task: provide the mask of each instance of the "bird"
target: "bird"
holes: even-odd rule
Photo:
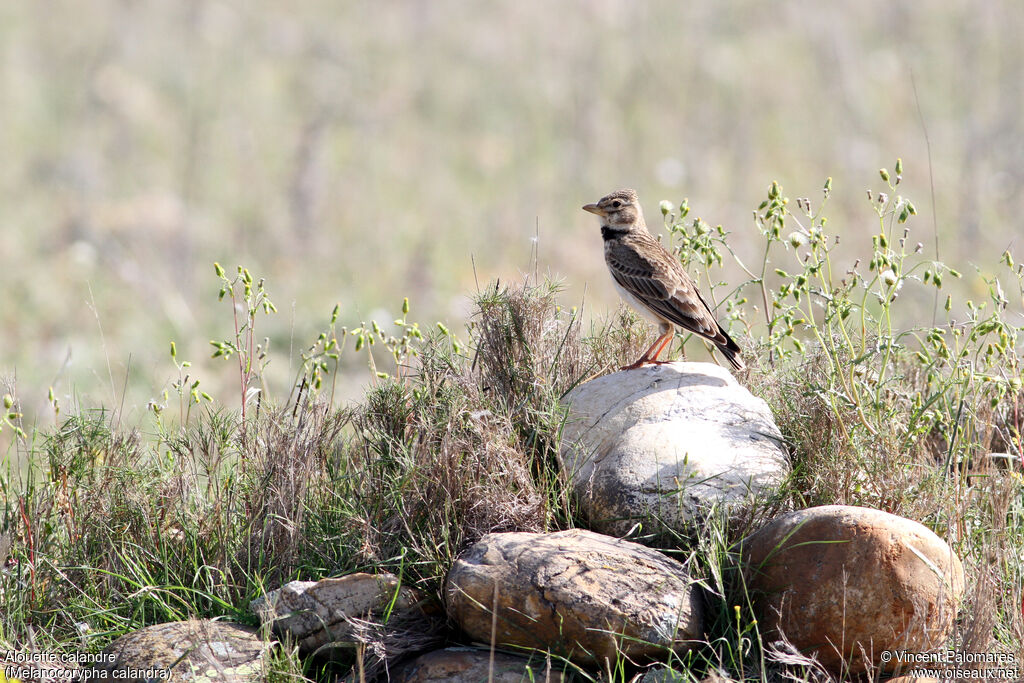
[[[740,357],[741,349],[719,324],[697,288],[696,284],[680,263],[648,231],[637,194],[633,189],[624,189],[609,194],[595,203],[584,205],[582,209],[600,217],[605,259],[615,286],[622,298],[643,317],[659,325],[660,335],[638,360],[622,369],[629,370],[649,364],[662,364],[658,357],[673,338],[677,326],[712,342],[736,370],[744,369],[745,365]]]

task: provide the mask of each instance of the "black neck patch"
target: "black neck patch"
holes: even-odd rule
[[[606,241],[617,238],[630,231],[626,229],[603,225],[601,228],[601,233],[604,240]]]

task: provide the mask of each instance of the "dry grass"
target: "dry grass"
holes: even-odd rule
[[[83,413],[17,443],[25,468],[0,477],[7,497],[2,519],[14,562],[0,578],[1,638],[19,647],[97,649],[121,633],[148,624],[194,616],[222,616],[252,622],[248,601],[283,582],[362,570],[394,572],[438,601],[446,571],[460,551],[490,531],[548,531],[572,527],[580,517],[555,463],[564,413],[559,401],[572,386],[632,360],[651,339],[652,329],[624,311],[584,333],[580,311],[560,306],[558,286],[528,280],[516,286],[489,287],[479,294],[465,345],[445,326],[428,335],[402,318],[397,337],[373,324],[346,331],[379,359],[378,371],[359,403],[341,409],[331,406],[314,373],[329,370],[336,329],[320,338],[285,406],[276,406],[265,392],[249,407],[247,423],[183,392],[192,419],[177,427],[160,420],[155,435],[122,428],[112,413]],[[1018,333],[1004,307],[949,329],[947,348],[934,341],[946,332],[931,330],[928,343],[917,346],[884,326],[892,299],[864,305],[878,278],[859,288],[836,289],[820,319],[798,322],[801,312],[772,290],[780,314],[766,341],[742,340],[750,368],[742,381],[771,405],[790,448],[796,473],[779,494],[731,518],[711,514],[687,534],[662,534],[657,540],[692,566],[708,591],[707,644],[673,667],[694,677],[720,669],[745,680],[824,680],[824,673],[783,647],[761,642],[738,570],[735,543],[782,509],[837,503],[872,506],[920,521],[948,540],[965,564],[969,592],[949,647],[969,651],[1015,651],[1024,660],[1020,609],[1024,523],[1017,457],[1021,436]],[[363,642],[341,666],[358,665],[374,676],[417,648],[416,639],[365,624]],[[711,255],[725,235],[675,228]],[[846,316],[827,317],[846,303],[863,306],[862,339]],[[274,671],[283,678],[302,674],[297,657],[283,651]],[[901,265],[906,255],[884,250],[875,238],[875,255]],[[424,636],[431,643],[448,636],[440,626]],[[636,671],[624,661],[615,676],[623,680]],[[805,280],[815,267],[808,256],[801,261]],[[787,206],[774,188],[776,209]]]

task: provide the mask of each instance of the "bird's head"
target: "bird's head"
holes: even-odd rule
[[[644,226],[643,214],[639,203],[637,193],[631,189],[624,189],[612,193],[604,197],[594,204],[588,204],[582,207],[586,211],[596,214],[602,218],[602,226],[624,229],[635,227]]]

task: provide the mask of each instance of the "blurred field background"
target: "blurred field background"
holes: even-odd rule
[[[410,2],[146,2],[98,0],[85,4],[41,0],[0,5],[0,382],[20,399],[28,423],[52,421],[46,397],[51,386],[65,411],[102,406],[123,410],[126,423],[144,422],[146,405],[177,375],[167,352],[171,339],[216,400],[237,408],[237,366],[210,360],[209,340],[231,336],[231,316],[211,264],[244,265],[266,282],[279,314],[259,321],[258,337],[271,337],[271,390],[284,395],[299,351],[313,341],[338,301],[343,325],[398,317],[403,296],[411,298],[411,320],[457,326],[470,313],[469,294],[492,278],[519,279],[537,246],[540,270],[566,279],[565,306],[587,302],[588,315],[601,316],[619,305],[604,266],[596,221],[579,207],[620,186],[635,186],[656,229],[659,200],[689,198],[693,213],[740,236],[754,229],[751,213],[776,179],[790,195],[818,199],[825,177],[835,178],[829,221],[858,256],[878,227],[864,193],[899,156],[905,161],[903,191],[918,206],[913,235],[940,258],[965,272],[965,291],[984,287],[970,265],[988,266],[1022,234],[1024,151],[1024,5],[1011,2],[736,2],[642,3],[625,0],[477,3],[437,0]],[[363,358],[351,355],[345,387],[351,396],[368,377]]]

